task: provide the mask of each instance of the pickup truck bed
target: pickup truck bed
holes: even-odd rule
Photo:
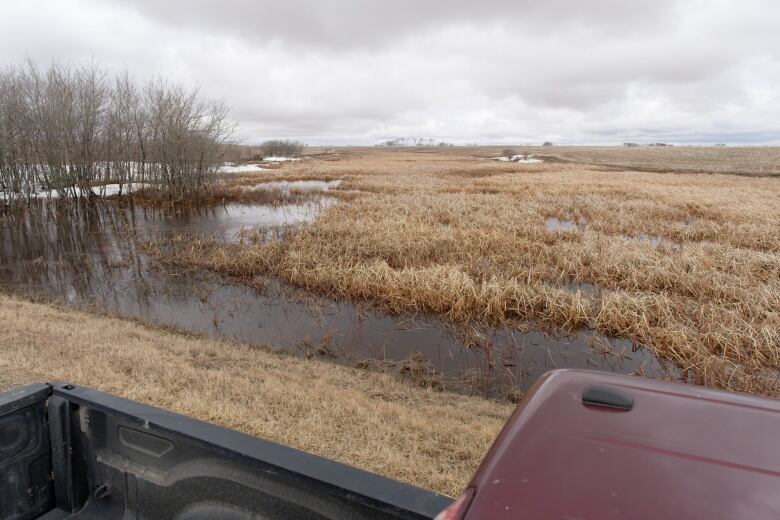
[[[223,428],[85,388],[65,384],[35,385],[0,395],[0,520],[57,519],[279,519],[431,519],[442,510],[439,520],[581,520],[730,519],[771,520],[780,518],[780,455],[775,445],[780,434],[780,401],[642,378],[574,370],[556,370],[541,377],[509,420],[461,496],[455,501],[402,483]]]
[[[190,520],[224,518],[229,520],[290,518],[313,519],[430,519],[452,502],[449,498],[329,460],[233,431],[87,388],[64,384],[38,384],[0,394],[0,519],[169,519]]]

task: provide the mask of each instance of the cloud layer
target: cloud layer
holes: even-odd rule
[[[76,63],[93,58],[114,71],[126,67],[139,79],[161,73],[225,100],[231,106],[243,137],[249,142],[271,137],[291,137],[314,143],[372,143],[392,137],[429,137],[457,142],[504,143],[540,142],[617,143],[629,140],[691,142],[780,142],[780,37],[780,4],[771,0],[679,0],[582,2],[578,0],[521,1],[517,0],[367,2],[360,0],[333,2],[304,1],[200,0],[28,0],[0,5],[0,63],[17,63],[28,57],[43,63],[53,59]]]

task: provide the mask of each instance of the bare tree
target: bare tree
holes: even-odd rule
[[[55,192],[64,197],[90,197],[106,183],[118,183],[129,190],[134,183],[150,184],[174,197],[203,189],[214,178],[234,127],[225,104],[203,98],[198,91],[157,79],[140,88],[126,72],[112,79],[95,64],[73,67],[53,64],[44,72],[31,61],[24,66],[0,70],[0,196],[5,200],[21,199],[29,201],[40,191]]]
[[[297,157],[302,154],[304,147],[303,143],[297,141],[287,140],[269,140],[264,142],[261,146],[263,153],[266,157]]]

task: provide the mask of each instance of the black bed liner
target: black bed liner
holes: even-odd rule
[[[61,519],[226,519],[420,519],[431,518],[452,502],[449,498],[403,483],[244,434],[91,389],[60,383],[32,385],[0,394],[0,520]]]

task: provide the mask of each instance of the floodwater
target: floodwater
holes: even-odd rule
[[[255,190],[260,189],[274,191],[278,191],[284,194],[288,194],[298,192],[306,193],[315,192],[325,192],[337,188],[341,185],[342,181],[338,179],[329,181],[315,180],[283,181],[271,181],[258,183],[251,188]]]
[[[629,341],[604,338],[587,329],[567,337],[549,337],[538,331],[522,332],[516,329],[462,330],[425,316],[391,316],[364,305],[316,297],[271,280],[263,291],[233,283],[213,273],[168,270],[158,265],[136,245],[142,240],[163,239],[182,234],[199,234],[233,241],[243,229],[259,226],[281,240],[286,230],[312,221],[323,207],[336,202],[324,194],[300,204],[242,206],[237,204],[174,213],[102,203],[92,205],[40,200],[37,210],[0,217],[0,290],[42,297],[216,337],[284,350],[294,354],[392,371],[419,383],[503,399],[528,389],[538,376],[552,368],[571,367],[662,376],[668,371],[647,350],[633,347]]]
[[[636,236],[638,240],[649,243],[653,247],[657,247],[663,244],[669,243],[670,242],[663,237],[658,235],[649,234],[645,233],[641,233]]]
[[[579,226],[577,222],[570,220],[564,220],[553,217],[545,220],[545,226],[548,231],[575,231],[579,229]]]

